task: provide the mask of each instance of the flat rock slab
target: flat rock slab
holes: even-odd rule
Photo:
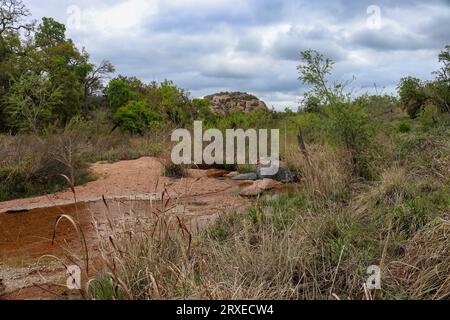
[[[258,175],[255,173],[248,173],[244,174],[240,174],[234,177],[233,180],[250,180],[255,181],[253,180],[258,180]]]
[[[263,173],[263,169],[268,168],[270,167],[270,163],[263,163],[257,166],[257,175],[259,179],[264,179],[266,178],[275,180],[280,182],[287,183],[291,183],[295,181],[296,177],[294,173],[289,169],[286,163],[279,161],[277,161],[276,165],[278,165],[279,169],[277,173],[273,175],[264,175]]]
[[[239,172],[235,171],[232,172],[231,172],[227,175],[225,176],[229,178],[234,178],[239,175]]]
[[[252,197],[257,196],[263,193],[264,191],[254,184],[253,185],[246,187],[240,191],[239,195],[246,197]]]
[[[282,186],[282,183],[279,182],[272,179],[265,179],[261,180],[255,181],[254,185],[264,191],[266,191],[274,189]]]
[[[244,188],[240,191],[240,196],[251,197],[260,195],[265,192],[263,191],[268,191],[279,187],[283,184],[272,179],[264,179],[262,180],[254,181],[251,185]]]
[[[207,177],[212,178],[220,178],[226,176],[228,173],[228,171],[219,169],[210,169],[206,171],[206,173]]]

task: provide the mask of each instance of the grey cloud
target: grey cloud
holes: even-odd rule
[[[280,34],[277,38],[271,49],[275,57],[282,59],[299,61],[300,52],[310,49],[313,49],[318,51],[329,57],[335,61],[343,60],[346,56],[345,50],[340,45],[339,37],[327,29],[319,26],[309,30],[304,30],[298,26],[292,26],[290,31],[285,34]]]
[[[191,5],[183,4],[182,11],[169,1],[160,1],[158,12],[149,19],[143,19],[132,32],[114,33],[105,34],[99,25],[87,31],[71,30],[70,35],[80,47],[84,44],[96,63],[105,57],[115,64],[120,74],[137,76],[145,81],[170,79],[180,86],[192,91],[192,96],[201,96],[223,90],[239,90],[254,93],[280,108],[297,105],[297,99],[307,88],[299,84],[296,66],[299,62],[299,52],[308,49],[316,49],[337,62],[333,78],[342,80],[356,76],[356,81],[352,85],[357,90],[370,90],[374,83],[393,92],[401,76],[412,75],[427,79],[438,66],[437,55],[440,49],[450,42],[450,7],[448,1],[397,1],[379,0],[375,2],[381,7],[384,16],[394,22],[395,28],[372,31],[365,28],[366,10],[374,1],[364,0],[347,1],[261,0],[245,0],[235,6],[227,5],[226,1],[210,2],[204,8],[191,0]],[[74,4],[85,10],[102,10],[127,1],[85,0],[25,0],[36,18],[51,16],[62,22],[67,21],[67,6]],[[268,31],[275,32],[267,41]]]
[[[400,34],[391,29],[387,28],[383,30],[366,30],[355,33],[351,39],[351,43],[357,46],[369,48],[376,50],[386,51],[393,50],[417,50],[431,47],[430,46],[430,39],[424,36],[417,34]]]

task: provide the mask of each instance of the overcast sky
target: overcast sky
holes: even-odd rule
[[[287,106],[296,108],[299,99],[306,88],[299,83],[296,67],[299,63],[299,52],[310,48],[318,50],[336,61],[335,78],[345,80],[355,76],[356,80],[352,85],[355,92],[362,93],[377,86],[379,91],[394,92],[400,77],[410,75],[430,80],[432,71],[438,69],[437,55],[446,44],[450,44],[450,0],[422,1],[371,1],[357,0],[351,1],[251,0],[25,0],[35,19],[45,16],[52,17],[68,25],[68,36],[73,39],[79,48],[85,46],[95,63],[107,58],[115,65],[119,74],[139,77],[144,81],[170,79],[180,86],[191,91],[193,98],[221,91],[246,91],[256,95],[279,110]]]

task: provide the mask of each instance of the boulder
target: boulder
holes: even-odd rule
[[[256,97],[252,95],[246,93],[240,92],[224,92],[220,93],[214,94],[204,97],[210,104],[212,111],[219,114],[226,115],[233,111],[249,113],[255,110],[269,111],[267,105]]]
[[[258,179],[258,175],[255,173],[248,173],[244,174],[240,174],[234,177],[233,180],[256,180]]]
[[[266,191],[271,190],[277,188],[281,186],[281,183],[272,179],[265,179],[261,180],[255,181],[254,185],[256,186],[263,191]]]
[[[256,184],[252,184],[251,186],[245,187],[245,188],[241,190],[239,194],[242,196],[250,197],[257,196],[263,193],[263,190],[259,188]]]
[[[227,175],[226,176],[226,177],[231,178],[233,178],[239,175],[239,172],[235,171],[232,172],[231,172]]]
[[[273,189],[281,186],[281,183],[271,179],[265,179],[261,180],[255,181],[252,184],[242,189],[240,193],[241,196],[246,196],[248,197],[257,196],[261,194],[265,191],[271,190]]]
[[[291,183],[295,182],[296,178],[295,174],[291,172],[286,163],[279,161],[278,166],[279,164],[279,169],[277,173],[273,175],[264,175],[262,171],[265,167],[266,168],[270,167],[270,164],[267,162],[262,162],[258,165],[257,170],[257,175],[259,179],[272,179],[280,182],[287,183]]]

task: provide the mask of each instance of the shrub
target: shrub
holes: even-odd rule
[[[195,114],[195,120],[200,120],[204,121],[207,125],[209,124],[214,127],[217,117],[217,116],[211,109],[209,101],[205,99],[194,99],[192,102]]]
[[[143,134],[153,129],[159,128],[162,120],[160,116],[155,112],[151,110],[147,104],[143,101],[132,101],[124,106],[119,108],[115,114],[114,118],[122,129],[129,132],[133,134]]]
[[[122,79],[112,79],[109,83],[106,89],[106,94],[108,98],[110,107],[113,112],[117,111],[117,110],[125,105],[129,102],[138,98],[137,94],[133,91],[131,85]]]
[[[401,133],[407,133],[411,131],[411,127],[408,123],[404,122],[401,122],[397,127],[397,131]]]
[[[408,114],[411,118],[415,119],[419,115],[420,111],[424,104],[427,99],[427,95],[426,95],[424,90],[424,86],[420,79],[412,77],[405,77],[407,78],[402,78],[398,87],[399,94],[403,108]]]
[[[177,179],[185,177],[187,174],[185,167],[182,165],[180,165],[174,164],[170,162],[164,166],[164,176],[173,178],[177,178]]]
[[[162,115],[163,119],[171,123],[177,127],[185,127],[191,124],[196,112],[189,97],[189,92],[176,86],[173,82],[166,80],[159,84],[153,83],[148,86],[147,91],[147,96],[150,104],[158,113]]]
[[[68,188],[68,183],[60,176],[63,174],[70,178],[76,185],[84,183],[90,180],[90,178],[87,164],[81,156],[81,146],[85,141],[76,133],[66,130],[62,135],[50,135],[44,139],[32,136],[27,136],[23,135],[14,137],[0,137],[0,179],[2,182],[0,185],[0,201],[55,192]]]
[[[371,178],[370,166],[370,162],[373,155],[372,153],[374,146],[373,138],[375,129],[371,126],[366,113],[362,108],[354,104],[341,102],[330,105],[325,109],[326,117],[326,123],[329,141],[334,144],[345,148],[351,155],[355,173],[360,176],[367,178]]]
[[[38,75],[35,73],[29,73],[21,76],[19,80],[13,83],[8,96],[4,99],[6,103],[5,113],[7,118],[7,124],[9,127],[20,131],[38,133],[54,118],[53,109],[61,103],[62,99],[62,93],[59,87],[54,87],[51,82],[47,77]]]
[[[423,129],[426,131],[432,128],[437,122],[436,118],[438,115],[438,111],[436,106],[430,101],[431,102],[428,102],[420,112],[420,114],[419,119]]]

